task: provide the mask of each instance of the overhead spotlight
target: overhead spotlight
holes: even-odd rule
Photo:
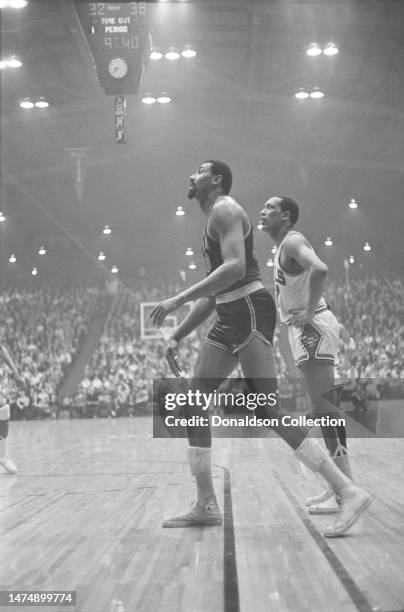
[[[339,49],[338,48],[334,43],[330,42],[328,42],[323,51],[324,54],[330,56],[331,56],[335,55],[339,53]]]
[[[275,245],[274,245],[271,250],[272,254],[275,254],[277,250],[277,246]]]
[[[353,198],[351,198],[348,205],[350,209],[354,209],[358,208],[358,204],[356,200]]]
[[[263,225],[262,224],[261,222],[257,224],[257,228],[258,230],[262,230]]]
[[[306,54],[312,57],[314,57],[319,55],[323,52],[322,51],[318,44],[314,42],[310,44],[306,51]]]
[[[196,265],[195,262],[191,261],[188,267],[189,269],[194,270],[198,267]]]
[[[27,0],[9,0],[8,5],[10,8],[19,9],[23,8],[28,4]]]
[[[169,96],[168,96],[166,92],[162,92],[158,98],[157,97],[157,102],[161,104],[167,104],[171,102],[172,100],[173,99]]]
[[[180,58],[180,54],[176,48],[171,46],[165,54],[165,58],[168,60],[172,61],[176,60]]]
[[[178,206],[175,213],[177,216],[181,216],[185,215],[185,212],[182,206]]]
[[[363,247],[363,250],[366,251],[371,251],[371,247],[369,243],[367,242],[366,241]]]
[[[145,97],[142,98],[142,103],[149,105],[155,104],[157,101],[157,99],[149,93],[147,93]]]
[[[111,273],[113,274],[117,274],[119,270],[117,266],[115,265],[113,265],[111,269]]]
[[[6,218],[5,217],[3,212],[0,212],[0,222],[4,222]]]
[[[324,97],[324,93],[317,87],[314,87],[310,94],[309,94],[312,99],[320,99]]]
[[[105,253],[101,251],[98,256],[98,260],[100,261],[104,261],[106,258]]]
[[[355,260],[353,255],[350,255],[349,260],[349,262],[351,265],[355,263]]]
[[[26,98],[20,102],[20,107],[24,109],[30,109],[34,108],[34,103],[30,98]]]
[[[108,235],[111,234],[112,231],[109,225],[105,225],[102,231],[102,232],[104,235]]]
[[[301,87],[294,95],[294,97],[300,100],[306,99],[309,97],[309,93],[305,90],[307,89]]]
[[[153,60],[159,60],[163,57],[163,53],[157,47],[153,47],[150,54],[150,59]]]
[[[44,246],[41,246],[39,250],[38,249],[38,254],[41,255],[45,255],[47,251],[46,250]]]
[[[193,47],[190,46],[192,45],[185,45],[185,46],[181,53],[181,56],[185,58],[194,58],[197,54],[197,53]]]
[[[32,276],[36,276],[38,273],[38,269],[35,267],[33,267],[31,272]]]
[[[190,247],[188,247],[185,252],[186,257],[187,256],[191,256],[194,255],[194,252],[192,248]]]
[[[11,263],[15,263],[17,261],[16,258],[15,254],[11,254],[9,258],[9,262]]]
[[[42,109],[50,107],[49,106],[49,101],[48,103],[42,95],[35,103],[35,107],[38,108]]]
[[[324,240],[324,245],[328,247],[333,245],[333,241],[332,241],[331,237],[326,237],[325,242]]]
[[[6,65],[11,68],[18,68],[22,66],[23,64],[21,60],[16,56],[12,56],[6,60],[5,61]]]
[[[274,265],[273,259],[271,258],[269,258],[266,263],[267,266],[269,267],[273,267]]]

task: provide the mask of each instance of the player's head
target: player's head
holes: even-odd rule
[[[222,161],[216,160],[205,160],[200,166],[193,175],[190,176],[190,185],[187,196],[191,199],[195,197],[201,202],[213,191],[227,195],[230,191],[232,186],[232,173],[230,167]]]
[[[274,237],[278,235],[281,230],[291,228],[297,223],[299,215],[299,208],[296,202],[291,198],[284,196],[272,196],[266,203],[260,214],[262,230]]]

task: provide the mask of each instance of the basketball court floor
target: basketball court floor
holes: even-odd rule
[[[224,509],[224,527],[181,529],[160,528],[161,518],[184,511],[193,498],[195,488],[186,463],[186,441],[181,439],[153,439],[151,416],[128,419],[109,419],[12,422],[10,428],[11,455],[20,468],[18,476],[0,475],[0,590],[77,591],[75,612],[396,612],[404,610],[404,444],[402,439],[351,439],[354,476],[375,495],[374,503],[346,537],[328,540],[321,537],[322,529],[333,517],[307,515],[304,504],[305,498],[321,491],[323,485],[295,460],[290,449],[274,436],[251,439],[215,439],[214,444],[214,478],[220,506]],[[2,609],[27,611],[27,607],[14,605]],[[36,609],[65,610],[70,608],[37,606]]]

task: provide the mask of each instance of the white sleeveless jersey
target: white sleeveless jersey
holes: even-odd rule
[[[288,322],[290,315],[290,310],[306,308],[309,300],[309,279],[310,275],[309,271],[303,270],[296,274],[290,274],[285,272],[281,267],[279,261],[283,243],[286,237],[293,233],[303,236],[300,232],[293,231],[288,233],[279,245],[274,258],[274,275],[277,305],[281,322]],[[325,299],[321,297],[318,304],[315,309],[317,311],[327,307]]]

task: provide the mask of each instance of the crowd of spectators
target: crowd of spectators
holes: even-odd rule
[[[402,279],[391,280],[377,277],[359,280],[350,284],[349,292],[344,284],[330,283],[327,288],[327,295],[333,310],[355,341],[356,349],[345,352],[346,378],[404,378],[404,284]]]
[[[106,416],[127,416],[151,411],[152,379],[172,376],[163,355],[166,348],[165,339],[152,329],[147,319],[147,306],[141,328],[141,304],[153,302],[176,293],[181,285],[175,282],[164,282],[151,286],[144,281],[135,291],[121,286],[115,295],[97,346],[87,364],[75,395],[67,397],[58,397],[60,386],[87,335],[90,323],[103,298],[102,290],[93,288],[67,292],[22,292],[4,293],[0,296],[1,304],[0,333],[5,344],[12,350],[27,385],[28,392],[20,391],[13,396],[14,413],[48,415],[53,405],[73,416],[83,417]],[[345,377],[353,381],[375,379],[380,380],[375,393],[386,387],[386,380],[404,378],[404,283],[402,279],[366,278],[351,283],[349,289],[345,284],[334,282],[328,284],[326,297],[332,309],[354,339],[354,348],[342,349]],[[186,375],[190,374],[202,339],[212,323],[212,318],[181,343],[180,359]],[[275,345],[275,359],[279,377],[285,379],[291,375],[276,336]],[[3,384],[7,387],[8,373],[3,364],[0,368]],[[234,377],[240,376],[240,370],[235,370]]]
[[[4,363],[0,363],[1,392],[7,395],[10,401],[14,418],[32,418],[50,415],[55,408],[59,388],[82,344],[87,334],[91,320],[99,303],[100,293],[98,289],[92,288],[67,292],[38,290],[34,291],[15,290],[10,292],[3,292],[0,296],[0,339],[11,351],[16,362],[24,384],[17,388],[8,368]]]

